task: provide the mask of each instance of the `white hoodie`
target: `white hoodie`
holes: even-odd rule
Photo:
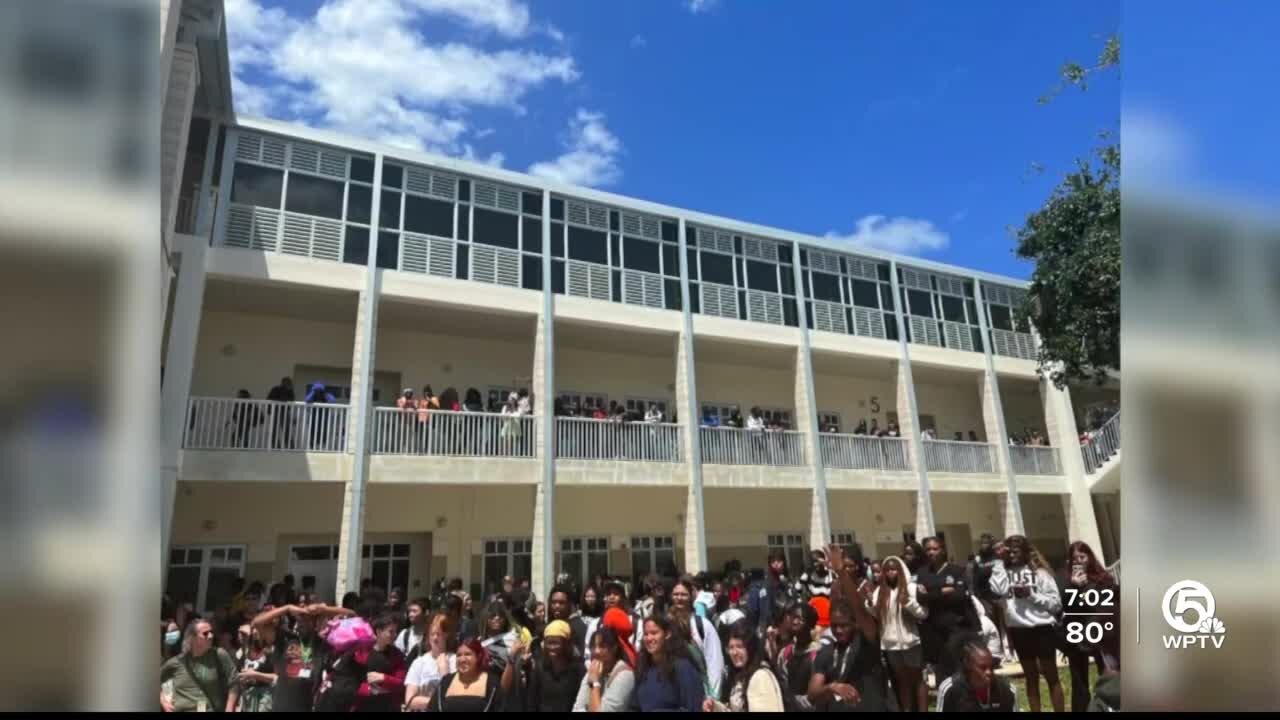
[[[890,589],[886,609],[886,615],[881,628],[881,645],[883,650],[888,651],[907,650],[920,644],[921,638],[918,628],[918,622],[927,618],[927,609],[917,601],[916,583],[907,583],[908,598],[905,608],[899,605],[897,588]],[[879,595],[886,589],[882,586],[876,588],[871,600],[871,611],[874,616],[879,601]],[[906,567],[905,563],[899,560],[899,567]]]
[[[990,582],[991,593],[1003,598],[1007,609],[1006,622],[1009,628],[1025,628],[1056,625],[1056,615],[1062,608],[1058,586],[1052,574],[1046,569],[1036,570],[1028,563],[1016,568],[1007,568],[1004,560],[997,560],[993,567]],[[1013,586],[1029,586],[1031,593],[1026,597],[1016,597],[1013,593]]]

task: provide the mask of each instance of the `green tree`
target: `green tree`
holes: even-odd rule
[[[1075,169],[1064,177],[1042,206],[1028,215],[1022,227],[1015,230],[1017,257],[1036,263],[1025,304],[1018,311],[1019,320],[1030,319],[1041,338],[1039,366],[1059,388],[1073,381],[1104,381],[1108,372],[1120,370],[1120,275],[1121,261],[1120,148],[1112,133],[1103,132],[1090,156],[1076,160]],[[1048,103],[1070,85],[1084,91],[1092,74],[1120,66],[1120,37],[1112,36],[1107,39],[1096,66],[1086,67],[1068,62],[1060,70],[1061,82],[1038,101]]]

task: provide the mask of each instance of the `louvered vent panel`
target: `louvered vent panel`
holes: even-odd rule
[[[316,173],[319,160],[319,149],[310,145],[294,142],[292,146],[290,154],[289,165],[290,169],[303,171],[311,173]]]
[[[1019,351],[1019,357],[1030,360],[1037,360],[1037,351],[1035,344],[1034,336],[1026,333],[1017,333],[1016,337],[1018,341]]]
[[[912,270],[903,269],[903,280],[905,285],[909,288],[924,290],[931,290],[928,274],[923,272]]]
[[[640,236],[641,232],[641,221],[639,216],[634,214],[624,213],[621,218],[621,227],[624,234],[635,236]]]
[[[347,174],[347,157],[345,154],[321,149],[318,170],[320,174],[333,177],[340,179],[345,179]]]
[[[604,207],[593,205],[588,205],[588,224],[593,227],[604,229],[608,229],[609,225],[608,212]]]
[[[431,174],[424,170],[412,167],[405,168],[405,190],[423,195],[427,195],[431,194]]]
[[[520,252],[506,249],[497,249],[496,254],[495,282],[500,285],[515,287],[520,287]]]
[[[238,142],[236,156],[237,160],[241,160],[253,162],[259,162],[261,158],[262,142],[263,138],[261,136],[249,134],[242,134]]]
[[[972,335],[969,326],[953,322],[943,322],[946,347],[956,349],[970,351],[974,350]]]
[[[338,261],[342,260],[342,226],[340,222],[327,219],[315,219],[313,222],[312,257],[319,259]]]
[[[758,258],[762,257],[761,244],[761,239],[750,237],[744,237],[743,244],[743,255],[750,258]]]
[[[884,317],[880,312],[873,309],[856,306],[853,310],[855,329],[855,334],[867,337],[874,337],[884,339],[886,336],[884,324]]]
[[[661,239],[661,225],[659,221],[653,218],[647,217],[641,217],[641,232],[642,236],[652,239]]]
[[[645,290],[645,296],[644,305],[651,307],[660,308],[664,307],[664,300],[663,295],[664,291],[662,278],[658,276],[645,274],[643,278]]]
[[[628,304],[644,305],[644,294],[643,277],[641,273],[633,272],[625,272],[623,276],[624,287],[623,290],[623,296],[624,302]]]
[[[1012,354],[1009,334],[1005,331],[999,330],[991,330],[992,338],[995,353],[1004,356],[1015,356]]]
[[[726,232],[707,228],[698,228],[698,246],[703,249],[710,249],[725,253],[731,254],[734,252],[733,239],[731,234]]]
[[[735,289],[730,287],[721,286],[718,289],[720,296],[720,305],[723,317],[739,318],[739,310],[738,295]]]
[[[815,305],[815,326],[819,329],[843,334],[847,334],[847,324],[843,307],[839,304],[817,301]]]
[[[812,269],[834,274],[840,274],[840,268],[839,257],[834,254],[810,249],[808,252],[809,262]]]
[[[283,168],[285,164],[286,149],[287,145],[286,141],[274,138],[264,137],[262,140],[262,150],[261,163]]]
[[[912,342],[916,344],[923,344],[935,346],[941,346],[941,340],[939,334],[937,323],[935,320],[913,316],[910,318],[911,326],[911,334]]]
[[[277,250],[279,235],[280,211],[271,209],[253,208],[253,229],[250,242],[250,248],[256,250],[273,251]]]
[[[941,276],[936,276],[938,284],[938,292],[963,297],[964,293],[963,281],[957,279]]]
[[[311,238],[312,224],[309,217],[292,213],[285,213],[284,232],[281,245],[281,252],[292,255],[309,256],[311,251]]]
[[[495,283],[496,255],[494,248],[476,245],[472,249],[472,257],[471,278],[480,282]]]
[[[430,195],[443,199],[453,201],[457,196],[457,178],[453,176],[439,173],[431,173]]]
[[[589,264],[591,288],[590,298],[607,301],[611,300],[610,285],[610,272],[608,267],[593,264]]]
[[[454,277],[455,251],[455,244],[451,241],[438,238],[429,238],[429,263],[428,272],[432,275],[450,278]]]
[[[850,275],[857,278],[875,281],[879,280],[877,272],[877,266],[874,262],[850,258],[847,261]]]
[[[586,297],[590,297],[590,272],[587,264],[570,261],[567,269],[568,273],[567,288],[568,294],[572,296]]]
[[[473,201],[478,206],[493,207],[497,207],[497,186],[486,183],[475,183],[473,193]]]
[[[400,247],[402,255],[400,265],[400,269],[404,271],[424,274],[428,273],[428,262],[430,239],[425,236],[406,232],[401,235]]]
[[[252,234],[253,208],[248,206],[240,205],[231,205],[229,209],[223,245],[229,247],[249,248]]]
[[[567,202],[567,217],[569,222],[584,225],[588,225],[588,215],[586,205],[582,203],[574,202]]]
[[[498,192],[498,208],[513,212],[519,212],[521,207],[521,198],[519,192],[510,188],[504,187],[499,187]]]
[[[700,310],[701,314],[718,316],[720,315],[719,294],[717,289],[709,285],[704,284],[701,288],[701,296]]]
[[[749,291],[747,295],[748,311],[748,318],[754,321],[775,324],[783,324],[781,298],[774,294],[756,291]]]

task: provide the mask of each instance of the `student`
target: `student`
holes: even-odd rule
[[[693,612],[692,600],[697,591],[693,579],[686,575],[676,581],[671,591],[671,605],[673,610],[678,610],[689,615],[690,640],[697,648],[705,663],[707,689],[710,697],[719,697],[725,667],[720,639],[713,624]]]
[[[621,634],[608,627],[602,628],[593,637],[592,656],[573,707],[573,712],[626,712],[631,706],[635,681],[634,668],[636,653],[626,638],[630,633],[629,624],[625,632]]]
[[[881,646],[887,657],[888,665],[893,677],[899,706],[903,712],[927,711],[928,689],[923,680],[924,660],[918,623],[927,617],[927,611],[917,600],[917,586],[909,581],[905,563],[896,555],[884,560],[882,581],[875,589],[871,602],[875,616],[881,627]]]
[[[444,676],[438,685],[427,707],[428,712],[502,712],[505,704],[501,688],[500,674],[492,670],[492,664],[479,640],[471,639],[458,648],[456,660],[457,670]]]
[[[585,669],[574,647],[568,622],[556,620],[547,625],[539,646],[532,651],[528,645],[518,642],[511,649],[510,659],[501,677],[501,687],[508,700],[508,709],[530,712],[571,712]]]
[[[274,420],[273,447],[276,449],[293,447],[292,435],[293,427],[291,415],[285,407],[277,406],[268,409],[275,414]],[[289,403],[295,402],[296,398],[292,379],[288,377],[283,377],[278,385],[272,387],[269,391],[266,400]]]
[[[635,704],[641,712],[670,711],[701,712],[705,696],[702,680],[670,620],[665,615],[655,615],[645,619],[643,626],[643,645],[639,655],[636,673]]]
[[[320,678],[316,667],[304,657],[302,638],[293,633],[285,633],[280,638],[278,646],[280,648],[272,658],[270,674],[266,676],[271,687],[271,708],[273,712],[311,712],[314,697]]]
[[[1056,663],[1056,617],[1063,607],[1056,581],[1040,553],[1024,536],[1016,535],[1005,540],[1007,559],[998,561],[992,570],[991,589],[997,595],[1004,598],[1010,643],[1025,673],[1029,707],[1032,712],[1039,712],[1041,708],[1038,685],[1041,676],[1045,678],[1055,712],[1063,712],[1065,703]]]
[[[510,649],[520,639],[519,632],[515,630],[508,610],[505,604],[500,601],[493,601],[487,606],[482,627],[482,646],[491,664],[491,669],[498,673],[502,672],[506,666]]]
[[[808,689],[813,670],[813,663],[823,646],[814,635],[817,619],[816,611],[808,604],[795,601],[790,604],[783,613],[776,632],[769,636],[766,648],[779,675],[784,691],[784,703],[789,711],[810,711],[814,708],[808,697]],[[768,650],[771,645],[776,651]]]
[[[1077,541],[1069,545],[1067,565],[1065,572],[1065,587],[1076,591],[1069,610],[1073,613],[1094,612],[1094,617],[1082,616],[1075,618],[1086,625],[1090,620],[1110,623],[1120,619],[1110,613],[1118,608],[1120,595],[1118,585],[1112,576],[1101,564],[1088,543]],[[1064,633],[1059,633],[1060,647],[1067,657],[1072,679],[1072,712],[1083,712],[1090,702],[1088,674],[1090,661],[1095,661],[1100,676],[1108,670],[1119,671],[1119,631],[1114,629],[1104,633],[1102,643],[1092,644],[1083,639],[1076,643],[1069,642]],[[1105,607],[1100,604],[1106,601],[1109,594],[1113,604]],[[1087,601],[1096,598],[1099,604],[1091,606]]]
[[[833,566],[841,568],[837,573],[837,585],[833,592],[831,616],[831,626],[834,642],[820,650],[815,660],[807,698],[819,709],[830,711],[887,711],[887,688],[881,660],[879,630],[876,620],[866,609],[861,599],[867,581],[856,578],[844,571],[843,551],[834,545],[827,549]]]
[[[830,596],[834,576],[828,567],[825,552],[819,548],[811,551],[811,564],[809,569],[801,575],[799,580],[803,592],[810,598],[818,596],[826,597]]]
[[[400,708],[404,695],[404,682],[408,667],[405,662],[404,654],[394,645],[394,638],[399,627],[396,614],[384,611],[372,623],[376,638],[374,647],[366,651],[355,651],[351,657],[365,669],[365,676],[357,691],[353,710],[359,712],[395,712]]]
[[[239,671],[236,680],[239,686],[239,696],[236,711],[244,713],[255,712],[270,712],[272,708],[272,693],[271,684],[273,680],[271,650],[275,643],[275,630],[274,625],[250,629],[248,641],[242,644]],[[241,629],[248,629],[248,624]]]
[[[770,553],[766,577],[748,590],[747,606],[749,615],[753,618],[759,633],[765,636],[769,627],[773,624],[777,610],[785,605],[792,597],[792,588],[787,576],[786,560],[785,553],[779,549]]]
[[[925,538],[924,547],[927,562],[917,576],[917,596],[929,613],[921,627],[922,644],[925,661],[935,666],[935,677],[939,681],[955,673],[958,661],[950,652],[947,640],[959,631],[978,632],[980,628],[972,605],[964,568],[949,561],[944,540],[938,537]]]
[[[1003,612],[1004,608],[1003,600],[995,595],[990,589],[990,577],[995,564],[998,559],[997,550],[999,544],[991,533],[984,533],[980,536],[978,553],[969,562],[967,572],[969,576],[970,587],[973,595],[983,603],[984,609],[990,608],[991,612],[987,613],[995,626],[1003,643],[1005,632]]]
[[[426,598],[418,598],[409,603],[407,607],[407,626],[398,635],[395,641],[395,645],[406,657],[406,662],[411,664],[421,652],[420,646],[426,635],[430,604]]]
[[[782,689],[776,675],[761,651],[758,636],[747,622],[739,622],[730,627],[728,635],[727,652],[729,663],[729,676],[719,700],[709,697],[704,700],[703,710],[707,712],[784,712]]]
[[[420,711],[426,709],[437,686],[444,676],[457,671],[456,650],[457,646],[456,637],[450,625],[451,619],[448,615],[441,613],[431,617],[430,628],[423,652],[414,660],[409,669],[405,682],[404,708],[409,711]]]
[[[634,645],[633,634],[637,632],[636,626],[627,610],[626,603],[626,591],[622,584],[613,579],[604,583],[603,588],[603,612],[600,618],[594,619],[588,626],[585,645],[591,647],[591,638],[598,629],[604,627],[611,627],[622,635]]]
[[[214,711],[235,712],[239,691],[234,681],[236,674],[235,662],[230,654],[220,648],[215,648],[213,626],[208,620],[198,619],[189,624],[185,633],[182,653],[162,664],[160,674],[161,689],[160,700],[162,708],[167,712]]]
[[[961,634],[950,640],[953,647],[950,653],[960,657],[960,670],[938,683],[936,712],[1017,712],[1018,704],[1015,689],[1007,679],[995,674],[992,656],[982,640],[974,635]]]
[[[914,540],[904,543],[903,552],[901,556],[905,563],[909,574],[909,580],[914,583],[918,583],[919,573],[922,568],[924,568],[926,561],[925,553],[922,545]]]

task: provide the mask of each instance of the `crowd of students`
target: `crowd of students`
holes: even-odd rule
[[[999,541],[984,535],[978,552],[965,566],[951,562],[941,537],[904,545],[902,555],[867,561],[856,547],[813,551],[811,565],[795,579],[788,576],[784,555],[772,555],[762,577],[750,583],[744,573],[652,578],[630,593],[620,580],[603,578],[579,591],[563,576],[543,603],[509,577],[478,614],[459,580],[406,604],[402,590],[386,593],[371,585],[331,606],[310,590],[295,592],[290,578],[266,592],[253,585],[210,619],[166,609],[159,699],[164,710],[295,711],[567,712],[654,711],[919,711],[929,709],[928,671],[935,678],[937,711],[1014,711],[1019,701],[1011,683],[996,671],[1013,650],[1022,666],[1031,710],[1040,711],[1038,684],[1044,678],[1054,711],[1066,709],[1055,656],[1062,651],[1070,661],[1072,711],[1083,711],[1090,702],[1089,663],[1096,662],[1108,688],[1119,675],[1118,631],[1108,633],[1099,645],[1067,642],[1062,613],[1065,598],[1094,597],[1067,589],[1116,589],[1116,583],[1085,543],[1072,543],[1064,573],[1055,575],[1036,548],[1022,535]],[[1074,606],[1071,615],[1106,610]]]

